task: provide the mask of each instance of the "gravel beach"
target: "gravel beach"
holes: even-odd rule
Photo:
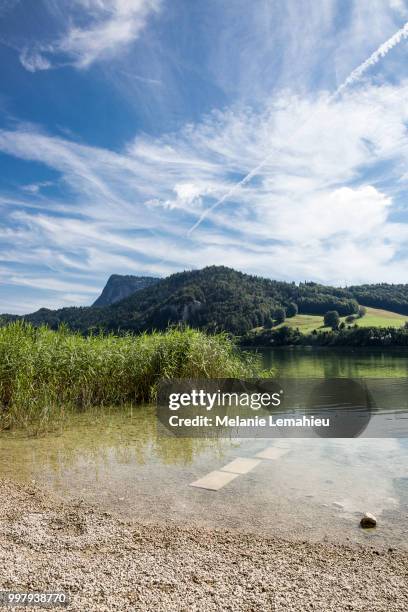
[[[62,501],[32,485],[17,484],[7,480],[0,480],[0,586],[1,590],[32,591],[64,591],[70,594],[69,610],[92,611],[130,610],[157,611],[294,611],[317,610],[326,612],[348,610],[374,612],[406,611],[408,607],[408,553],[394,550],[288,541],[232,531],[127,522],[77,501]]]

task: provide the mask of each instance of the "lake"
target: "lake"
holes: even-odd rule
[[[368,543],[378,546],[407,547],[406,529],[408,498],[408,440],[404,438],[360,439],[177,439],[167,435],[157,426],[154,406],[141,406],[72,416],[61,431],[30,439],[19,432],[0,436],[0,476],[43,484],[61,495],[78,497],[132,520],[182,522],[275,534],[290,538]],[[266,365],[274,367],[277,375],[285,377],[328,376],[405,378],[408,370],[408,353],[401,351],[331,351],[324,349],[281,349],[261,352]],[[189,486],[212,471],[219,471],[237,458],[253,460],[254,468],[239,475],[216,491]],[[374,513],[379,520],[377,530],[364,531],[359,528],[359,518],[365,510]]]
[[[262,358],[265,368],[273,368],[277,377],[289,377],[296,378],[311,377],[386,378],[404,378],[408,376],[408,349],[395,348],[383,349],[374,349],[341,347],[334,349],[323,347],[285,347],[276,349],[262,348],[255,350]]]

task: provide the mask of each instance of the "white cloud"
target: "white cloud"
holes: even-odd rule
[[[24,48],[20,54],[20,61],[23,66],[26,70],[30,72],[34,72],[42,70],[47,70],[51,68],[51,62],[43,55],[41,51],[33,49]]]
[[[50,181],[41,181],[43,182],[32,183],[25,185],[22,186],[21,189],[26,192],[34,194],[38,194],[41,190],[42,188],[51,186],[54,184]]]
[[[405,0],[389,0],[390,7],[401,15],[405,17],[408,13],[407,7],[404,1]]]
[[[408,109],[400,100],[408,98],[408,83],[397,86],[372,86],[362,92],[348,91],[335,102],[326,95],[300,98],[284,92],[259,113],[244,109],[213,113],[202,122],[161,138],[138,137],[119,153],[44,134],[30,127],[0,132],[0,151],[44,164],[61,174],[60,180],[69,187],[69,200],[65,199],[61,216],[61,203],[42,193],[42,210],[25,208],[2,203],[4,229],[0,232],[7,254],[18,262],[20,252],[36,254],[46,245],[50,253],[37,257],[67,284],[73,281],[66,274],[82,273],[85,278],[104,279],[109,273],[122,271],[158,275],[213,264],[222,264],[271,277],[300,280],[312,279],[339,284],[366,281],[405,281],[408,224],[393,220],[394,200],[404,193],[405,183],[396,181],[406,170],[408,159],[405,137]],[[257,177],[240,188],[207,218],[197,231],[188,235],[189,226],[214,202],[230,191],[237,181],[268,156]],[[62,295],[81,293],[76,286],[53,288]]]
[[[40,43],[25,47],[20,54],[20,60],[23,66],[29,71],[46,70],[55,66],[69,64],[81,69],[86,69],[96,61],[116,55],[138,38],[151,14],[159,10],[161,0],[75,0],[72,7],[67,9],[70,25],[63,35],[48,44]],[[66,21],[67,16],[63,14]]]
[[[78,283],[73,283],[62,281],[52,277],[47,278],[43,276],[33,277],[34,276],[14,275],[10,275],[6,281],[10,284],[15,284],[21,286],[33,287],[37,289],[45,289],[60,292],[74,291],[81,294],[83,299],[83,295],[94,295],[97,289],[96,287],[92,287]]]
[[[39,297],[33,300],[27,299],[18,299],[12,298],[8,299],[0,298],[0,313],[17,314],[21,315],[34,312],[41,308],[46,303],[48,308],[59,308],[63,304],[61,300],[55,299],[51,296]]]

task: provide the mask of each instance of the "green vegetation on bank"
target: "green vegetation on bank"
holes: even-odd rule
[[[35,424],[41,429],[52,419],[61,417],[66,410],[83,410],[89,407],[148,402],[154,400],[157,383],[163,378],[206,378],[255,376],[261,374],[261,366],[256,357],[240,353],[226,335],[208,336],[201,332],[189,329],[171,329],[163,333],[142,334],[138,336],[127,335],[119,337],[112,335],[84,336],[61,329],[56,332],[43,327],[36,328],[29,324],[17,322],[0,328],[0,429],[23,427]]]
[[[359,326],[355,324],[341,326],[336,329],[324,328],[314,329],[308,332],[302,332],[298,327],[294,328],[287,325],[282,325],[277,328],[270,329],[254,330],[241,337],[240,344],[245,347],[304,346],[327,346],[334,347],[339,346],[362,347],[408,347],[408,326],[400,327],[387,327]]]

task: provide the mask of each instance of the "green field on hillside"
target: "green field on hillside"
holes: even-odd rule
[[[408,317],[400,314],[385,310],[372,308],[367,307],[367,314],[362,318],[357,320],[356,322],[359,326],[363,326],[394,327],[402,327],[408,319]]]
[[[323,316],[315,315],[303,315],[299,314],[295,316],[287,319],[286,318],[285,322],[273,328],[277,329],[283,326],[287,326],[293,328],[299,328],[300,331],[304,333],[309,333],[317,329],[324,329],[323,320]]]
[[[365,316],[354,321],[358,326],[365,327],[373,326],[376,327],[402,327],[408,319],[408,317],[400,314],[384,310],[367,307],[367,312]],[[276,329],[285,325],[293,328],[297,328],[304,333],[309,333],[315,330],[319,330],[330,329],[324,327],[323,320],[323,316],[315,315],[303,315],[299,314],[294,317],[285,319],[285,322],[273,329]],[[345,322],[345,317],[340,319]]]

